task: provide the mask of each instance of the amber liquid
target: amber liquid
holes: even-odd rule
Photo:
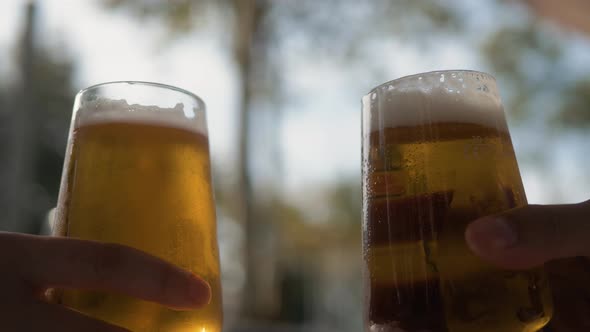
[[[65,305],[86,314],[137,332],[221,332],[222,322],[220,275],[216,233],[216,219],[211,183],[208,141],[204,135],[172,127],[131,123],[103,123],[83,126],[74,130],[65,176],[60,194],[57,233],[66,236],[128,245],[157,256],[202,276],[212,287],[212,301],[202,309],[189,311],[172,310],[157,304],[125,296],[101,292],[81,291],[64,291],[58,300]]]
[[[504,131],[473,124],[442,123],[419,127],[388,128],[370,133],[368,146],[363,150],[363,194],[364,198],[363,219],[366,292],[366,331],[428,332],[531,332],[539,330],[549,321],[552,311],[551,299],[546,277],[542,270],[520,271],[500,270],[476,257],[468,248],[464,239],[464,232],[468,223],[479,217],[526,204],[526,199],[509,135]]]

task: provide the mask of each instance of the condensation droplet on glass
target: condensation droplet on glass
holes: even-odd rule
[[[423,78],[424,77],[420,76],[419,75],[418,80],[422,80]]]
[[[377,95],[376,93],[372,93],[371,95],[371,99],[374,100],[376,99]]]
[[[393,90],[396,88],[392,85],[389,85],[388,88],[389,91]]]
[[[489,87],[488,89],[487,85],[484,84],[484,85],[478,87],[477,90],[485,92],[489,92]]]

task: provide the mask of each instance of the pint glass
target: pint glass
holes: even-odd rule
[[[480,217],[527,204],[514,152],[494,78],[484,73],[468,71],[444,71],[420,74],[402,78],[378,86],[362,99],[362,176],[363,198],[363,242],[365,297],[365,331],[378,332],[533,332],[543,327],[551,317],[552,305],[546,277],[542,269],[523,271],[509,271],[496,268],[473,255],[465,244],[464,235],[467,224]]]
[[[176,311],[157,304],[117,294],[102,292],[69,290],[56,292],[56,301],[83,313],[137,332],[165,331],[170,332],[220,332],[222,323],[219,259],[216,232],[216,220],[210,170],[210,161],[204,103],[194,94],[174,87],[142,82],[115,82],[94,86],[80,92],[76,97],[59,197],[54,235],[127,245],[154,255],[199,275],[211,285],[212,301],[201,309],[189,311]]]

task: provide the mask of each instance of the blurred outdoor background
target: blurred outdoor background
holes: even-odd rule
[[[100,82],[120,80],[146,80],[175,85],[198,94],[207,104],[217,203],[227,331],[361,331],[360,98],[377,84],[408,74],[439,69],[473,69],[489,72],[497,76],[529,201],[533,203],[575,202],[590,198],[590,24],[590,4],[583,0],[482,0],[478,1],[398,0],[351,1],[161,0],[2,0],[0,8],[0,229],[31,233],[47,233],[47,212],[56,204],[73,98],[78,90]]]

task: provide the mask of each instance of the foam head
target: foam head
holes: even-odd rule
[[[488,74],[470,71],[440,71],[413,75],[382,84],[363,97],[363,131],[367,133],[385,128],[407,127],[438,123],[471,123],[506,130],[503,107],[498,93],[495,79]]]
[[[95,100],[77,103],[76,114],[74,120],[73,127],[76,128],[89,125],[107,123],[132,123],[172,127],[195,132],[207,136],[207,129],[205,116],[205,112],[179,102],[174,107],[161,107],[153,105],[128,104],[127,100],[112,100],[104,98],[100,98]]]

